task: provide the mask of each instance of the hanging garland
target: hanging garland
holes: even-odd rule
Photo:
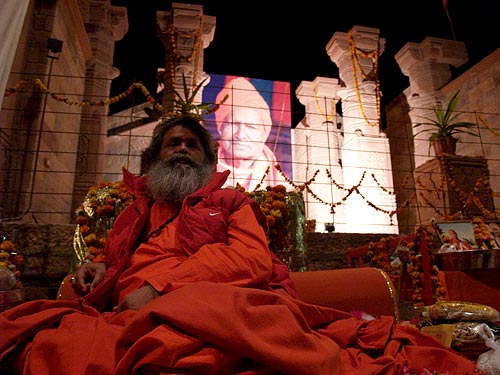
[[[379,50],[378,46],[373,52],[366,52],[356,47],[351,31],[348,31],[348,39],[352,66],[354,85],[360,111],[367,124],[371,126],[379,126],[381,119],[381,115],[380,82],[378,78],[378,64]],[[360,62],[359,61],[359,55],[363,58],[371,59],[373,63],[373,71],[374,75],[373,79],[375,83],[376,106],[377,114],[376,121],[373,123],[370,122],[364,110],[362,103],[359,87],[357,74],[357,70],[360,71],[362,80],[369,79],[369,78],[363,70]]]
[[[170,116],[195,110],[194,115],[205,116],[217,110],[227,97],[219,103],[203,103],[197,106],[193,102],[197,92],[204,82],[200,83],[185,101],[178,94],[177,106],[174,112],[168,111],[153,97],[142,83],[138,82],[132,84],[123,92],[106,100],[94,101],[84,101],[78,102],[51,92],[41,80],[37,78],[29,80],[22,80],[13,87],[5,90],[5,97],[21,92],[27,92],[22,89],[29,84],[34,84],[44,93],[56,100],[69,105],[76,105],[81,107],[90,106],[104,106],[116,103],[132,94],[135,90],[139,90],[145,97],[148,102],[152,104],[155,109],[166,116]],[[282,171],[281,166],[277,163],[276,168],[287,182],[300,191],[307,190],[314,199],[323,204],[330,206],[333,215],[337,206],[344,204],[350,195],[355,192],[365,200],[366,204],[378,211],[388,214],[392,223],[392,218],[404,208],[409,206],[416,197],[416,193],[412,193],[409,198],[393,211],[384,210],[368,200],[359,192],[359,188],[365,176],[366,170],[357,184],[348,189],[341,186],[333,179],[331,173],[327,170],[331,183],[339,189],[346,191],[346,195],[338,202],[327,202],[320,198],[310,187],[319,172],[317,169],[312,178],[302,184],[296,184]],[[454,178],[449,176],[450,184],[458,195],[461,202],[468,205],[474,203],[486,218],[495,218],[500,215],[500,208],[493,212],[487,209],[476,195],[480,187],[484,186],[487,191],[491,191],[494,197],[500,197],[500,193],[493,192],[488,178],[479,177],[472,191],[467,193],[462,190]],[[415,179],[418,186],[427,193],[443,193],[446,179],[440,168],[441,178],[439,186],[432,188],[425,186],[419,178]],[[421,191],[419,195],[425,203],[431,207],[438,215],[446,220],[456,220],[461,216],[460,210],[450,216],[442,212],[426,198]],[[389,195],[397,194],[384,189],[372,173],[372,177],[380,188]],[[265,172],[257,187],[261,187],[270,169],[268,168]],[[407,176],[403,185],[407,184],[409,177]]]
[[[488,124],[486,122],[481,116],[481,115],[478,114],[477,117],[480,123],[495,136],[500,138],[500,133],[499,133],[496,131]]]
[[[320,104],[319,101],[315,84],[312,81],[312,85],[313,93],[316,105],[320,114],[325,118],[325,122],[330,123],[334,123],[335,115],[336,115],[335,104],[335,99],[331,98],[331,110],[332,114],[330,115],[324,113]],[[325,110],[326,108],[326,102],[325,104]],[[325,103],[326,101],[326,96],[325,98]]]
[[[143,84],[139,82],[133,83],[125,91],[120,94],[105,100],[95,101],[74,101],[70,99],[51,92],[43,82],[38,78],[30,80],[22,80],[12,88],[8,88],[5,93],[5,97],[21,92],[26,92],[20,89],[31,83],[38,87],[43,92],[60,102],[70,105],[74,105],[82,107],[89,106],[104,106],[116,103],[132,94],[137,88],[144,95],[147,101],[152,104],[154,109],[161,113],[164,117],[169,117],[188,114],[199,119],[201,119],[213,112],[219,109],[220,105],[224,103],[228,98],[227,94],[219,103],[209,103],[193,104],[197,93],[204,83],[208,78],[204,80],[193,89],[190,94],[184,75],[183,78],[184,92],[185,100],[175,89],[176,98],[172,111],[167,110],[154,98]]]
[[[201,50],[200,46],[201,46],[203,26],[203,15],[201,15],[199,27],[194,37],[193,47],[190,54],[187,58],[180,55],[177,46],[177,38],[192,39],[193,35],[190,33],[183,33],[177,32],[174,26],[174,13],[171,11],[168,30],[170,42],[170,49],[169,58],[171,82],[175,86],[175,67],[179,65],[179,62],[183,59],[189,63],[192,63],[195,57],[194,67],[195,67],[193,74],[193,87],[196,87],[198,84],[197,80],[198,76],[198,68]]]
[[[411,284],[407,286],[413,291],[410,297],[415,306],[422,306],[424,301],[423,296],[423,266],[422,257],[420,253],[420,247],[418,242],[422,233],[426,234],[426,239],[430,244],[433,239],[431,233],[422,227],[417,229],[413,240],[407,240],[402,243],[398,243],[397,248],[391,248],[391,240],[398,237],[383,237],[377,242],[372,242],[368,243],[367,262],[370,266],[382,269],[387,273],[395,285],[402,285],[405,281],[405,275],[409,274]],[[430,277],[431,281],[433,302],[445,300],[447,296],[446,290],[439,278],[439,269],[435,263],[431,253],[430,255],[431,264]]]

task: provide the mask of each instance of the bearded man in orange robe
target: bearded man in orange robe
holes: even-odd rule
[[[298,299],[287,268],[270,250],[267,243],[264,217],[256,203],[237,190],[221,188],[230,172],[217,172],[214,140],[198,119],[188,116],[170,118],[159,124],[144,155],[145,175],[139,178],[124,170],[124,181],[134,196],[134,202],[119,215],[107,239],[104,262],[85,263],[75,271],[73,287],[79,296],[72,300],[37,300],[24,303],[0,313],[0,368],[13,374],[60,375],[190,374],[245,375],[271,374],[312,375],[345,374],[400,374],[404,368],[423,368],[452,375],[461,375],[474,369],[474,364],[414,329],[395,324],[393,317],[382,317],[372,320],[359,319],[346,312],[305,303]]]

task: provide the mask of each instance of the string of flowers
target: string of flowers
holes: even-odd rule
[[[448,177],[450,186],[453,190],[462,208],[467,209],[473,203],[481,212],[485,218],[495,219],[496,215],[484,206],[480,199],[477,196],[482,186],[485,187],[483,191],[483,198],[488,199],[488,193],[491,191],[488,176],[479,176],[476,181],[471,191],[467,193],[460,187],[456,179],[454,167],[449,163],[448,159],[444,159],[444,163],[448,172]]]
[[[265,179],[270,171],[270,166],[268,166],[261,179],[259,182],[256,186],[254,190],[255,191],[259,190],[264,182]],[[237,185],[239,185],[238,183]]]
[[[477,114],[478,122],[482,125],[494,135],[500,138],[500,133],[495,130],[488,124],[486,122],[481,116],[480,114]]]
[[[420,175],[415,179],[416,183],[419,188],[429,194],[445,194],[446,181],[448,181],[450,186],[457,197],[462,208],[470,207],[472,204],[477,207],[485,218],[494,219],[500,214],[500,208],[493,212],[488,209],[478,196],[482,186],[484,188],[482,193],[485,200],[488,200],[488,194],[499,197],[500,195],[492,191],[488,176],[479,176],[470,192],[465,192],[456,179],[454,169],[447,158],[440,156],[437,157],[445,166],[447,173],[444,173],[440,163],[438,166],[439,170],[440,180],[439,185],[434,187],[429,187],[423,183]],[[448,214],[444,213],[439,209],[420,191],[419,196],[423,200],[425,204],[429,205],[437,214],[447,220],[455,220],[461,217],[463,213],[460,209],[452,214]]]
[[[444,192],[445,182],[446,184],[446,178],[445,174],[441,172],[441,168],[439,165],[440,181],[438,187],[432,188],[425,186],[421,180],[421,176],[416,177],[416,183],[420,189],[421,189],[428,193],[439,193],[437,194]]]
[[[208,78],[204,80],[194,88],[191,94],[190,93],[184,76],[183,75],[184,93],[184,97],[174,90],[176,97],[172,112],[166,109],[154,98],[143,84],[139,82],[132,83],[125,91],[113,97],[97,101],[75,101],[50,91],[44,83],[38,78],[27,80],[22,80],[12,88],[6,89],[5,94],[6,97],[16,93],[25,92],[21,89],[29,84],[33,84],[39,88],[44,93],[45,93],[57,101],[70,105],[74,105],[82,107],[87,106],[103,106],[113,104],[131,95],[135,90],[139,90],[145,97],[148,102],[154,106],[152,107],[164,116],[169,117],[187,114],[188,113],[194,117],[201,119],[213,112],[217,111],[222,104],[228,99],[227,95],[218,103],[208,103],[194,104],[195,96]]]
[[[410,273],[412,281],[413,292],[412,299],[415,306],[423,306],[425,302],[423,296],[424,286],[422,274],[424,276],[424,254],[420,253],[419,250],[428,251],[425,257],[430,263],[430,286],[432,290],[432,302],[435,303],[441,301],[446,300],[447,294],[445,287],[443,286],[439,277],[439,268],[434,262],[434,256],[432,253],[433,246],[420,246],[419,242],[422,241],[422,234],[423,234],[428,244],[432,244],[434,239],[431,233],[424,226],[417,229],[415,244],[410,252]]]
[[[427,241],[432,241],[432,235],[423,227],[417,229],[416,235],[412,237],[418,240],[408,240],[403,243],[398,243],[397,249],[391,248],[391,239],[397,239],[398,237],[391,236],[382,238],[377,242],[369,242],[367,255],[370,266],[376,267],[385,271],[389,276],[395,285],[402,285],[407,270],[410,277],[410,288],[412,292],[410,297],[415,306],[423,306],[423,286],[422,282],[423,268],[422,257],[419,251],[418,241],[421,231],[425,231],[427,235]],[[446,291],[439,278],[439,268],[434,263],[431,255],[431,275],[432,297],[434,302],[440,301],[446,299]],[[394,262],[395,258],[399,258],[399,262]]]
[[[326,122],[332,122],[334,119],[336,114],[335,107],[335,99],[331,99],[331,108],[332,114],[330,115],[324,113],[322,109],[318,99],[316,87],[314,82],[312,82],[312,85],[313,93],[316,105],[320,114],[324,117]],[[326,102],[326,98],[325,96],[325,100]]]
[[[425,195],[421,192],[420,191],[419,196],[419,197],[430,207],[434,210],[437,215],[443,218],[447,221],[457,220],[462,215],[462,211],[458,211],[451,215],[444,213],[431,202],[429,201]]]
[[[320,171],[316,170],[312,178],[304,183],[299,185],[293,182],[282,170],[279,164],[277,164],[276,168],[287,182],[297,189],[301,191],[305,190],[309,192],[311,196],[319,202],[330,207],[330,212],[335,215],[335,208],[340,205],[345,203],[346,200],[355,192],[363,198],[367,204],[376,210],[386,213],[390,217],[390,221],[392,224],[393,217],[402,209],[409,206],[409,205],[415,198],[417,194],[412,193],[408,199],[401,205],[401,207],[391,211],[385,210],[379,207],[372,202],[367,200],[360,192],[359,189],[366,175],[366,171],[364,171],[358,183],[350,188],[344,188],[333,179],[331,172],[327,169],[326,173],[330,179],[331,183],[338,188],[347,192],[342,198],[342,199],[336,202],[327,202],[321,198],[312,190],[310,186],[315,180],[315,178]]]
[[[381,117],[380,102],[380,83],[378,77],[378,64],[379,50],[378,46],[373,52],[366,52],[356,47],[351,31],[348,31],[348,40],[349,44],[353,75],[354,85],[361,114],[367,123],[371,126],[379,126]],[[373,72],[374,76],[373,78],[376,86],[375,91],[377,115],[375,123],[370,122],[366,115],[363,107],[358,84],[357,70],[360,71],[363,80],[370,78],[364,72],[359,61],[359,56],[372,60],[373,64]]]
[[[394,195],[397,193],[394,191],[389,191],[388,189],[381,185],[381,184],[376,177],[374,173],[372,173],[371,176],[378,188],[379,188],[384,192],[390,195]],[[409,180],[409,178],[406,178],[402,185],[401,189],[404,189]]]
[[[481,217],[474,217],[472,221],[475,241],[480,248],[484,248],[491,249],[497,247],[491,234],[490,228],[488,226]]]
[[[203,20],[203,15],[200,16],[200,20],[199,27],[195,35],[185,32],[183,33],[177,32],[174,26],[174,12],[170,12],[170,17],[168,29],[170,43],[170,50],[168,54],[169,58],[171,82],[174,82],[175,78],[175,67],[179,65],[180,61],[184,60],[188,63],[192,63],[194,56],[196,60],[194,64],[193,79],[193,87],[197,86],[198,68],[198,62],[201,51],[200,45],[202,40]],[[185,57],[180,55],[177,45],[177,38],[192,39],[194,36],[193,48],[192,48],[189,56]]]
[[[130,96],[135,90],[139,90],[153,106],[157,110],[166,115],[173,115],[189,113],[194,116],[203,117],[215,111],[227,100],[227,96],[219,103],[204,103],[197,105],[193,102],[198,91],[203,85],[204,81],[197,86],[190,95],[184,76],[184,100],[180,94],[176,92],[178,98],[174,104],[174,112],[166,111],[161,104],[157,102],[142,83],[138,82],[131,84],[125,91],[120,94],[105,100],[95,101],[74,101],[51,92],[40,79],[22,80],[12,88],[8,88],[5,92],[5,96],[9,96],[15,93],[22,92],[22,88],[29,84],[34,84],[43,92],[49,95],[54,99],[65,103],[69,105],[88,106],[102,106],[116,103],[126,97]],[[359,193],[359,191],[353,187],[346,190],[348,194],[339,201],[330,203],[323,200],[309,187],[314,180],[319,171],[318,169],[312,178],[304,184],[297,184],[290,180],[277,165],[278,170],[288,183],[301,191],[305,189],[310,193],[312,197],[321,203],[330,206],[332,214],[335,213],[335,207],[344,203],[351,194],[355,191]],[[474,194],[478,189],[479,180],[474,190],[465,196],[463,192],[455,180],[451,178],[450,183],[461,197],[469,204],[472,202],[480,209],[485,217],[493,217],[500,214],[500,208],[494,213],[488,210]],[[419,177],[415,182],[428,193],[439,192],[443,192],[446,179],[445,175],[441,171],[441,181],[438,187],[433,189],[424,186]],[[460,213],[458,212],[452,215],[447,215],[442,213],[421,194],[419,194],[439,215],[451,220],[459,217]],[[398,209],[391,211],[383,210],[372,202],[366,202],[375,209],[384,212],[392,217],[400,210]],[[381,185],[372,173],[372,176],[379,187],[388,194],[395,194],[394,192],[390,192]],[[332,178],[331,174],[328,170],[327,172],[331,181],[338,189],[344,189]],[[482,182],[486,190],[491,191],[488,179],[483,179]],[[414,196],[412,196],[400,207],[405,207],[409,205]],[[267,169],[259,184],[259,189],[262,184],[268,172]],[[500,194],[492,192],[494,197],[500,197]],[[362,181],[355,186],[359,187]]]

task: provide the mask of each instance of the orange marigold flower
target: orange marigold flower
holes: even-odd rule
[[[89,253],[95,255],[93,256],[100,254],[101,252],[101,250],[94,246],[90,246],[89,245],[88,250]]]
[[[7,252],[11,252],[15,251],[15,247],[14,243],[8,240],[4,241],[0,244],[0,249],[5,251]]]
[[[84,236],[88,234],[90,230],[89,226],[85,225],[83,225],[79,227],[80,233]]]
[[[87,218],[83,216],[79,215],[80,216],[77,216],[76,220],[76,224],[80,225],[81,228],[84,224],[88,223],[87,222]]]
[[[97,237],[95,233],[90,233],[89,235],[84,238],[84,241],[88,244],[93,243],[93,242],[97,241]]]
[[[103,213],[108,216],[113,215],[115,211],[115,207],[113,205],[107,204],[102,207],[102,213]]]
[[[286,203],[282,201],[276,201],[276,200],[272,202],[272,208],[276,210],[280,210],[281,211],[286,210]]]

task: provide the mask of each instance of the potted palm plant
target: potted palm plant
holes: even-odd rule
[[[415,128],[425,126],[425,128],[416,133],[414,136],[415,137],[423,133],[429,133],[429,152],[432,145],[437,156],[442,153],[455,154],[456,148],[456,143],[459,141],[458,134],[466,134],[474,136],[479,135],[472,129],[476,127],[475,123],[456,120],[463,113],[454,111],[459,99],[459,90],[452,96],[445,110],[439,102],[433,109],[436,118],[422,117],[427,121],[414,125]]]

